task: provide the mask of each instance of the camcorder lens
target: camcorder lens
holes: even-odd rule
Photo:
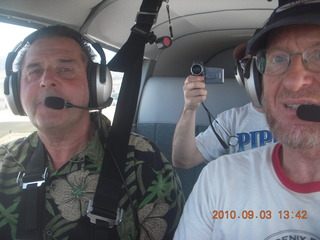
[[[194,75],[203,75],[203,67],[199,64],[194,64],[191,69],[191,73]]]

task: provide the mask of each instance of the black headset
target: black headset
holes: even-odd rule
[[[100,63],[95,63],[90,58],[87,68],[87,75],[89,90],[89,94],[90,98],[88,107],[93,108],[98,108],[110,100],[110,96],[112,91],[112,79],[110,71],[106,64],[106,58],[103,50],[100,44],[91,41],[78,32],[66,26],[49,26],[36,31],[27,36],[24,40],[17,45],[13,51],[8,54],[5,65],[6,75],[4,82],[4,94],[7,106],[11,110],[13,114],[18,115],[25,116],[26,114],[22,106],[20,96],[20,71],[13,71],[13,65],[16,58],[19,53],[27,44],[31,44],[40,37],[42,32],[63,29],[67,31],[68,35],[52,35],[59,37],[70,37],[79,43],[83,48],[82,43],[88,44],[92,48],[100,55]]]
[[[242,68],[239,60],[235,60],[235,67],[234,74],[237,81],[239,85],[244,87],[245,86],[244,83],[244,78],[243,74],[244,72]]]
[[[244,86],[247,94],[250,98],[253,105],[259,108],[263,107],[262,106],[261,97],[262,99],[262,75],[258,70],[256,66],[256,59],[253,57],[251,57],[246,64],[243,70],[240,63],[237,59],[236,61],[235,68],[235,77],[238,83],[242,86]],[[254,33],[253,36],[257,34],[258,32],[262,30],[262,28],[257,28]]]
[[[251,57],[253,58],[250,58],[245,66],[245,69],[242,69],[242,68],[239,61],[236,61],[235,70],[235,77],[238,83],[242,86],[244,86],[247,94],[250,98],[254,106],[259,107],[259,109],[262,105],[261,106],[262,85],[262,76],[257,69],[255,62],[255,58]]]
[[[262,93],[262,76],[258,70],[256,66],[256,60],[253,56],[249,61],[246,66],[243,74],[244,76],[244,83],[246,91],[252,102],[256,107],[261,107],[262,105],[261,101]]]

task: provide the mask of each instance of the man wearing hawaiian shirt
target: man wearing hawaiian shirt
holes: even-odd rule
[[[99,112],[90,113],[89,111],[75,108],[65,108],[61,110],[52,109],[45,106],[44,99],[49,96],[56,96],[64,99],[76,105],[87,106],[90,99],[87,74],[87,65],[91,58],[90,54],[79,40],[70,36],[78,35],[70,28],[59,26],[53,26],[38,30],[33,41],[29,43],[19,62],[19,82],[21,91],[20,96],[23,109],[37,130],[25,139],[20,139],[0,146],[0,239],[16,239],[21,207],[22,190],[20,185],[15,182],[19,172],[24,172],[32,155],[41,143],[43,144],[45,164],[47,168],[48,176],[45,184],[45,199],[44,210],[42,214],[42,239],[79,239],[90,239],[90,228],[89,219],[86,215],[88,203],[94,196],[106,147],[101,135],[107,138],[110,128],[110,121]],[[120,199],[118,206],[124,210],[122,221],[116,229],[119,239],[171,239],[173,235],[180,217],[184,202],[179,180],[171,165],[152,142],[138,135],[131,134],[124,173],[126,186],[122,186]]]

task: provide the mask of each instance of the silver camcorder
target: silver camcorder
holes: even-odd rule
[[[208,67],[204,66],[202,61],[194,61],[191,67],[191,74],[195,76],[205,76],[205,83],[208,84],[220,84],[224,83],[224,69],[220,68],[218,68]]]

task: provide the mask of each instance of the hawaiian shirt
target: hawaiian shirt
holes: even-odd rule
[[[184,199],[179,178],[170,163],[153,143],[142,136],[132,133],[130,137],[124,173],[126,188],[123,183],[118,206],[124,210],[122,222],[116,227],[120,239],[172,239],[184,206]],[[86,215],[88,203],[94,196],[104,155],[104,148],[99,136],[99,131],[107,136],[110,129],[110,121],[101,114],[97,113],[91,113],[92,121],[100,123],[93,136],[84,149],[74,156],[64,165],[58,169],[54,170],[49,154],[46,154],[46,165],[48,169],[48,176],[46,181],[45,210],[43,216],[43,240],[68,240],[73,239],[86,240],[90,239],[90,226],[89,219]],[[35,150],[39,139],[37,131],[24,139],[19,139],[0,146],[0,240],[16,239],[17,226],[22,189],[15,181],[19,172],[24,172],[28,164],[28,160],[26,156]]]

